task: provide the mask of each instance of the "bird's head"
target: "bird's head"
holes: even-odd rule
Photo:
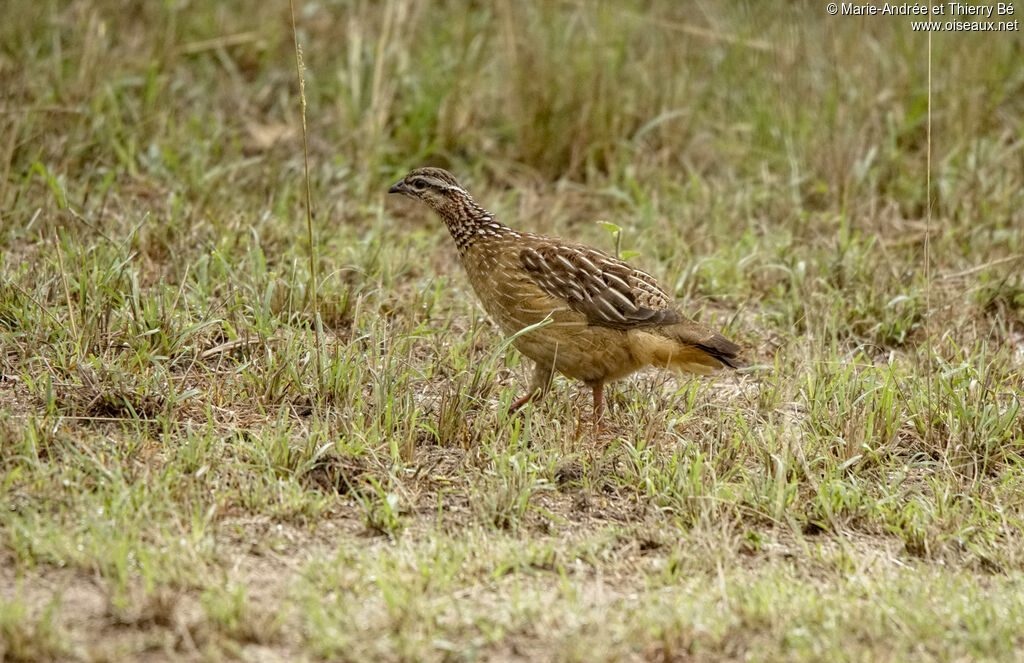
[[[400,194],[423,201],[435,211],[443,216],[449,216],[457,211],[465,208],[465,203],[472,200],[467,192],[458,182],[452,174],[443,169],[431,167],[413,169],[403,178],[389,188],[389,194]]]

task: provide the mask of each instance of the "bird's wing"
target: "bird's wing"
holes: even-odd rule
[[[519,258],[522,266],[540,289],[550,296],[566,301],[571,309],[585,315],[589,324],[619,329],[675,324],[683,319],[671,299],[661,288],[652,276],[600,251],[583,246],[539,242],[520,251]]]

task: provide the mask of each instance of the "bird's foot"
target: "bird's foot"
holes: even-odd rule
[[[574,438],[578,440],[586,435],[595,441],[609,433],[617,433],[620,427],[603,416],[596,420],[593,416],[586,417],[582,416],[576,420],[577,422],[574,428]]]

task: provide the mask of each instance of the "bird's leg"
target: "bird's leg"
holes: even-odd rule
[[[536,400],[543,398],[546,394],[550,387],[553,375],[553,368],[536,363],[533,372],[528,389],[527,394],[513,402],[509,407],[508,412],[510,414],[516,411],[527,403]]]
[[[531,391],[509,405],[508,412],[509,414],[513,413],[532,400],[538,395],[537,392]]]
[[[595,434],[599,427],[603,412],[603,382],[590,383],[593,391],[593,425]]]

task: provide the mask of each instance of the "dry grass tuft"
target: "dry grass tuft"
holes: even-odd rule
[[[901,18],[827,18],[817,6],[720,5],[689,11],[671,2],[306,2],[294,6],[304,68],[308,144],[300,151],[302,119],[289,12],[282,6],[233,2],[195,4],[11,3],[0,26],[0,565],[0,659],[120,660],[161,656],[184,660],[1013,660],[1021,651],[1024,428],[1024,162],[1020,160],[1021,72],[1016,34],[933,34],[930,215],[925,184],[928,156],[926,39]],[[609,395],[609,430],[595,441],[575,428],[586,391],[557,380],[551,398],[511,418],[504,413],[526,376],[476,304],[440,225],[383,195],[397,174],[427,163],[450,167],[510,225],[631,252],[694,313],[747,346],[753,371],[707,381],[650,372],[616,385]],[[611,238],[595,221],[622,229]]]

